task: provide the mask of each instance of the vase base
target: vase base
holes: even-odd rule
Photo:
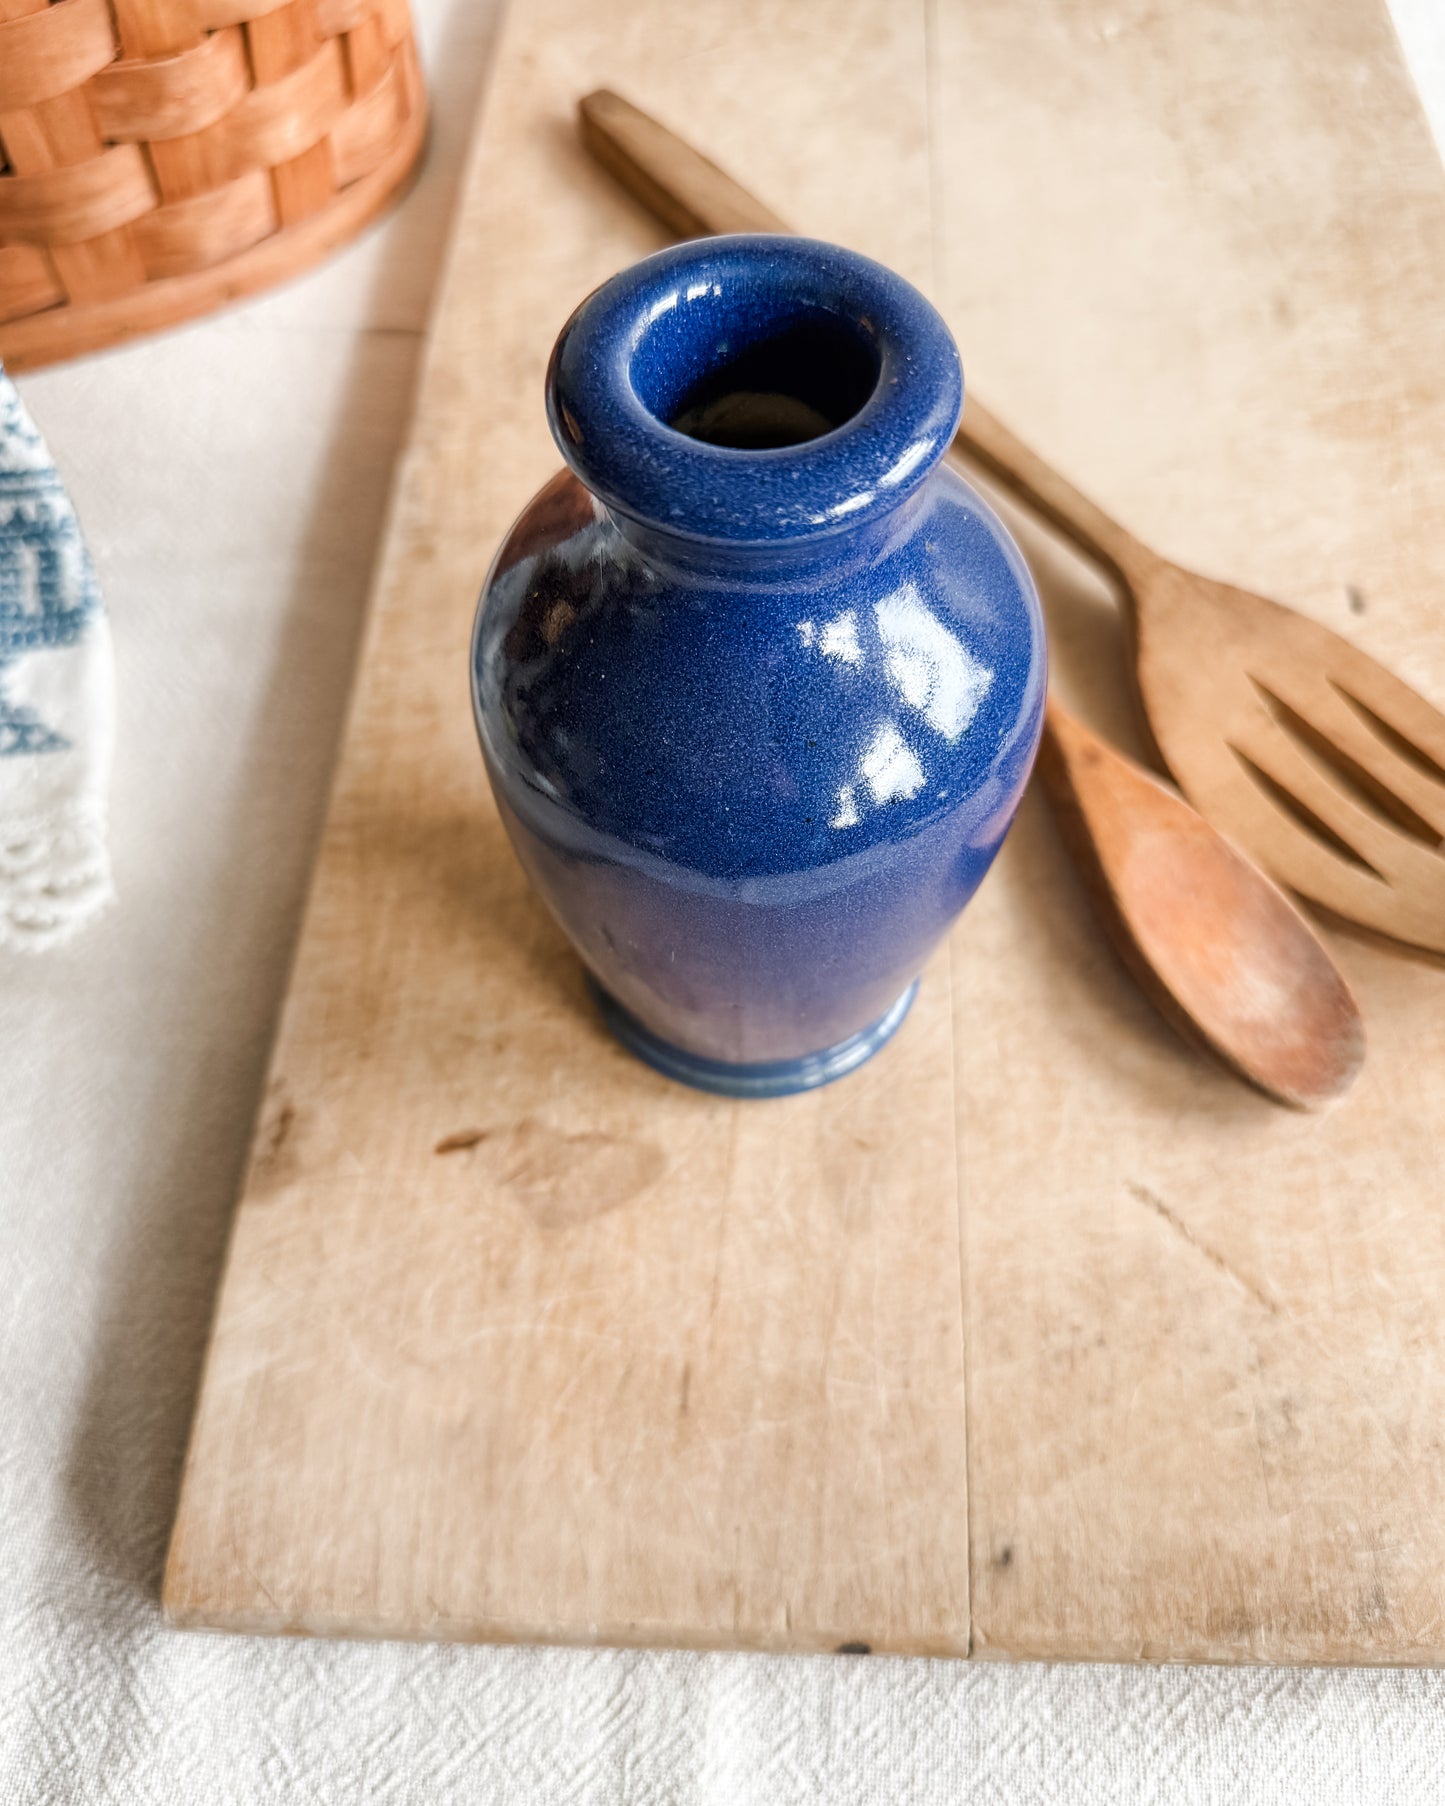
[[[669,1078],[704,1091],[739,1098],[775,1098],[813,1089],[848,1075],[879,1051],[900,1027],[911,1006],[919,986],[916,979],[882,1017],[864,1029],[830,1047],[796,1058],[771,1062],[733,1063],[716,1060],[684,1050],[656,1036],[589,974],[587,980],[608,1028],[630,1052]]]

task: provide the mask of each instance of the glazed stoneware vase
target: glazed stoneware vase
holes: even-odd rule
[[[1045,695],[1045,637],[1036,594],[1020,553],[982,499],[942,461],[963,405],[960,360],[943,320],[909,283],[856,253],[798,238],[743,236],[686,243],[626,270],[585,300],[560,335],[547,378],[548,418],[567,467],[526,509],[498,552],[479,605],[470,661],[481,750],[508,833],[526,871],[586,965],[607,1023],[633,1051],[671,1077],[738,1096],[780,1095],[840,1078],[879,1049],[904,1019],[925,961],[983,878],[1015,813],[1040,739]]]

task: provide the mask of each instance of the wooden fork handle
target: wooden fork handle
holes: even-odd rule
[[[1053,527],[1091,554],[1120,581],[1128,606],[1134,605],[1134,585],[1149,567],[1159,564],[1158,556],[1069,482],[1065,477],[1022,442],[998,418],[970,395],[954,442],[1014,497],[1026,503]]]
[[[793,229],[698,151],[647,114],[610,90],[599,89],[583,97],[578,106],[582,142],[594,158],[678,238],[691,238],[733,233],[790,233]]]
[[[684,238],[739,232],[788,233],[792,228],[708,159],[659,122],[612,91],[601,88],[579,102],[581,135],[588,152],[673,233]],[[1136,573],[1157,562],[1155,555],[1014,436],[994,415],[970,394],[955,443],[1009,491],[1090,552],[1121,579],[1127,592]]]

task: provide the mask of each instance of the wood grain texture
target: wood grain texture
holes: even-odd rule
[[[332,811],[229,1268],[165,1594],[174,1617],[268,1628],[829,1648],[847,1642],[963,1653],[968,1639],[965,1451],[948,967],[940,961],[895,1051],[852,1084],[756,1110],[690,1093],[648,1072],[609,1041],[586,1001],[577,969],[513,862],[488,792],[465,699],[469,619],[488,557],[509,521],[557,462],[540,410],[541,377],[553,337],[578,295],[650,245],[650,232],[576,145],[570,109],[600,40],[564,30],[556,7],[515,14],[463,204]],[[821,127],[833,92],[881,72],[893,95],[865,129],[861,149],[926,189],[926,145],[911,101],[924,87],[922,18],[880,35],[869,3],[835,47],[796,27],[827,76],[814,103]],[[926,208],[885,217],[877,226],[890,259],[926,277],[930,240]],[[708,83],[724,93],[752,67],[749,33],[710,54]],[[782,106],[788,85],[780,70],[763,104]]]
[[[1439,972],[1333,939],[1369,1023],[1370,1061],[1348,1100],[1312,1122],[1274,1110],[1174,1048],[1100,946],[1050,825],[1033,799],[953,946],[964,1209],[974,1645],[981,1654],[1288,1661],[1435,1661],[1445,1655],[1441,1326],[1445,1293],[1445,982]],[[1029,443],[1160,553],[1288,602],[1354,638],[1438,701],[1444,699],[1445,337],[1445,184],[1382,12],[1322,3],[1255,13],[1225,8],[938,8],[933,72],[935,145],[941,300],[991,407]],[[1056,682],[1110,737],[1131,745],[1122,647],[1072,566],[1044,558]]]
[[[772,1106],[735,1106],[672,1088],[610,1046],[586,1006],[576,969],[516,870],[487,795],[465,702],[466,629],[487,557],[513,514],[557,464],[540,411],[546,352],[576,297],[657,240],[575,142],[572,104],[602,82],[634,95],[801,227],[882,256],[939,298],[999,414],[1161,551],[1271,592],[1357,635],[1429,693],[1445,691],[1437,596],[1445,421],[1438,395],[1444,187],[1383,17],[1319,4],[1269,14],[985,5],[681,8],[540,0],[510,18],[460,213],[323,846],[223,1287],[164,1588],[177,1621],[321,1632],[1116,1656],[1428,1661],[1445,1654],[1444,1231],[1438,1215],[1445,1081],[1445,979],[1336,942],[1372,1024],[1372,1065],[1348,1100],[1321,1120],[1279,1112],[1177,1044],[1114,963],[1034,798],[892,1050],[838,1088]],[[1077,560],[1030,534],[1065,697],[1115,739],[1129,738],[1116,610]]]

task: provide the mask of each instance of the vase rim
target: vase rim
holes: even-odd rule
[[[547,416],[562,456],[585,486],[609,508],[659,532],[694,541],[782,547],[863,526],[894,510],[925,480],[954,437],[963,404],[963,375],[956,347],[942,317],[912,284],[872,259],[820,240],[750,234],[689,241],[633,265],[598,288],[574,312],[557,341],[547,375]],[[732,403],[764,402],[780,405],[790,421],[817,422],[812,435],[777,444],[719,443],[679,425],[695,418],[724,418]],[[778,392],[754,397],[749,383]],[[715,396],[707,407],[688,398]]]

